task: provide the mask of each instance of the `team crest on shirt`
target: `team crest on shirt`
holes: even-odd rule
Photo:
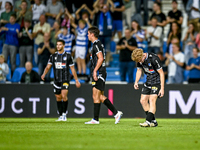
[[[154,86],[154,87],[151,88],[154,94],[158,89],[158,88]]]
[[[68,58],[64,57],[63,56],[63,60],[66,60]]]
[[[148,63],[148,66],[151,67],[152,66],[151,63]]]

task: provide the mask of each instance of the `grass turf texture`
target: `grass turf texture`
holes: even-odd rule
[[[114,119],[100,119],[100,125],[85,125],[84,122],[90,119],[78,119],[68,118],[68,122],[55,122],[55,118],[47,118],[49,119],[39,118],[22,119],[16,118],[0,118],[0,150],[12,149],[13,150],[19,149],[22,150],[26,150],[37,149],[35,150],[57,149],[61,150],[62,149],[72,150],[81,149],[94,149],[92,150],[105,149],[109,150],[111,149],[122,150],[131,149],[148,150],[152,149],[157,150],[162,150],[166,149],[175,150],[194,150],[192,149],[200,150],[200,119],[157,119],[159,125],[158,127],[144,128],[140,127],[139,124],[140,122],[144,122],[144,119],[124,119],[122,118],[120,123],[116,125],[114,123]]]

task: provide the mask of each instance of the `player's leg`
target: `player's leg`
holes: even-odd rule
[[[104,91],[101,91],[100,100],[103,104],[105,104],[108,109],[111,110],[114,115],[115,119],[115,124],[119,123],[120,120],[123,114],[122,112],[117,110],[107,97],[104,95]]]
[[[57,107],[59,114],[60,118],[59,116],[58,120],[55,121],[62,121],[62,95],[58,93],[60,92],[57,92],[61,90],[56,90],[57,94],[56,92],[55,95],[57,103]],[[55,87],[54,90],[55,92]]]
[[[156,110],[156,106],[157,96],[158,98],[157,94],[152,94],[154,95],[150,95],[149,101],[150,105],[150,107],[149,111],[147,115],[147,121],[148,121],[152,124],[150,125],[154,127],[158,126],[158,124],[156,120],[154,114],[155,116]]]
[[[67,89],[63,89],[62,91],[61,89],[62,101],[63,99],[62,106],[62,113],[63,121],[67,121],[66,113],[68,106],[68,99],[67,94],[68,96],[68,90]]]
[[[94,87],[93,86],[92,92],[93,90],[93,97],[94,107],[93,114],[94,116],[92,120],[87,122],[84,123],[86,124],[99,124],[99,119],[100,109],[101,103],[100,99],[101,91],[98,89]]]

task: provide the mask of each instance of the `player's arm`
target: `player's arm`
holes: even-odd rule
[[[165,76],[163,70],[164,69],[159,69],[161,70],[157,70],[160,76],[161,88],[158,95],[161,97],[165,96],[164,95],[164,90]]]
[[[76,87],[79,88],[81,85],[78,79],[77,74],[75,70],[74,65],[70,65],[70,68],[71,70],[76,83]]]
[[[52,64],[48,63],[41,77],[42,80],[44,80],[45,76],[49,71],[51,68]]]
[[[93,72],[93,77],[96,82],[98,80],[97,76],[97,72],[99,68],[100,68],[102,64],[104,59],[103,56],[102,52],[100,51],[98,52],[96,53],[98,54],[96,54],[98,58],[98,60]]]
[[[134,87],[137,91],[139,88],[138,83],[141,77],[142,73],[142,69],[141,68],[137,68],[136,77],[134,85]]]

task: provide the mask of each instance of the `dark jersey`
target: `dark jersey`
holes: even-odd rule
[[[91,67],[92,73],[93,71],[96,66],[98,59],[97,54],[100,52],[102,52],[103,56],[104,59],[102,64],[98,70],[99,74],[100,73],[106,72],[105,61],[105,50],[103,44],[98,40],[94,41],[93,44],[92,49],[90,57],[91,63]]]
[[[153,85],[160,84],[160,76],[158,72],[158,70],[162,69],[161,63],[159,58],[156,54],[152,53],[147,53],[147,57],[143,63],[137,63],[137,67],[140,68],[142,68],[144,72],[147,76],[146,86],[147,85]]]
[[[55,54],[50,55],[49,61],[48,64],[52,64],[54,73],[54,82],[69,82],[70,80],[70,74],[69,70],[70,66],[73,66],[74,65],[73,60],[71,56],[71,55],[66,52],[64,52],[61,54],[60,54],[57,52],[53,53]]]

